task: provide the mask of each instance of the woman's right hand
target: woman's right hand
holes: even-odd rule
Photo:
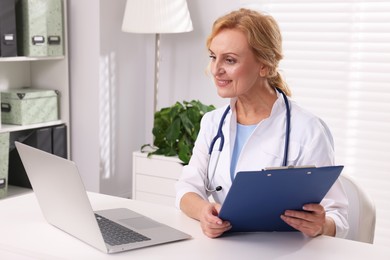
[[[201,210],[199,219],[202,230],[205,235],[211,238],[215,238],[220,236],[231,228],[231,224],[227,221],[225,221],[221,220],[218,216],[221,206],[220,204],[213,203],[209,203],[205,205],[204,205]]]

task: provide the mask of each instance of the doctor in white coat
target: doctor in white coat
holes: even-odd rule
[[[218,213],[237,172],[259,170],[272,166],[295,165],[306,165],[325,166],[334,165],[334,157],[333,138],[326,124],[319,118],[300,107],[288,97],[291,93],[278,71],[278,64],[282,57],[282,40],[277,23],[271,16],[246,9],[240,9],[223,16],[215,21],[207,43],[210,55],[210,68],[219,96],[230,99],[230,105],[207,113],[202,119],[200,131],[193,150],[193,154],[188,165],[184,167],[180,180],[176,183],[176,206],[189,216],[199,221],[204,234],[212,238],[220,236],[231,228],[231,224],[218,218]],[[281,217],[286,223],[309,236],[326,235],[344,237],[348,231],[347,216],[348,201],[340,182],[336,182],[320,204],[304,204],[304,211],[295,211],[287,209]],[[212,141],[219,132],[219,138],[214,142]],[[214,202],[207,200],[212,194]]]

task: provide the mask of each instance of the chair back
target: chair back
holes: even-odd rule
[[[367,194],[361,187],[352,177],[345,174],[340,175],[340,179],[346,192],[349,203],[348,215],[349,231],[346,238],[352,240],[369,243],[373,243],[374,239],[376,219],[376,210],[375,206],[373,202]]]

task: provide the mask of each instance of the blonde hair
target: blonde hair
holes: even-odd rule
[[[269,15],[260,13],[252,10],[241,8],[240,10],[234,11],[219,18],[214,22],[211,33],[207,39],[206,45],[209,50],[213,38],[224,29],[237,29],[244,33],[247,37],[248,43],[257,59],[268,68],[268,73],[267,78],[268,82],[272,87],[276,87],[283,91],[286,95],[291,96],[291,92],[278,70],[279,61],[283,58],[282,49],[282,37],[277,23],[273,17]]]

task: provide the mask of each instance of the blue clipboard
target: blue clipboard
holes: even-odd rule
[[[232,225],[230,232],[287,231],[297,231],[285,223],[280,217],[286,209],[297,210],[302,210],[303,205],[309,203],[320,203],[339,176],[344,166],[328,166],[326,167],[303,167],[293,168],[287,167],[283,168],[255,171],[239,172],[236,176],[219,213],[221,219],[229,221]]]

